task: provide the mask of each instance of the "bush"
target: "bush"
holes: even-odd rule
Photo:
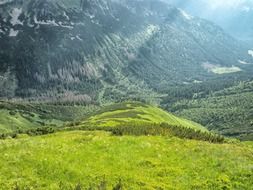
[[[133,124],[128,124],[115,127],[105,127],[83,126],[74,128],[72,129],[87,130],[92,131],[97,130],[101,130],[105,131],[112,132],[113,135],[121,136],[126,135],[133,135],[137,136],[148,135],[171,136],[175,136],[181,138],[192,139],[206,141],[214,143],[221,143],[225,142],[225,138],[223,136],[209,132],[205,132],[200,130],[197,130],[192,128],[188,128],[180,126],[176,126],[170,125],[166,123],[157,124],[147,123],[131,123]]]
[[[50,134],[55,132],[56,130],[54,128],[48,127],[42,127],[44,128],[40,128],[25,130],[19,130],[15,132],[11,133],[8,133],[0,134],[0,139],[7,139],[8,137],[12,138],[16,138],[20,137],[21,134],[25,135],[34,136]]]

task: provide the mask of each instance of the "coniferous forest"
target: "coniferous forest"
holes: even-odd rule
[[[186,1],[174,0],[0,0],[0,190],[187,190],[251,190],[253,185],[253,31],[251,22],[253,13],[253,0],[225,0],[215,1],[190,0]]]

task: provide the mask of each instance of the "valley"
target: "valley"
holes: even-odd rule
[[[0,0],[0,190],[170,190],[251,190],[253,186],[253,64],[252,43],[229,35],[236,31],[226,31],[226,25],[218,25],[208,20],[192,15],[180,4],[172,4],[167,0]],[[237,16],[243,18],[246,14]]]

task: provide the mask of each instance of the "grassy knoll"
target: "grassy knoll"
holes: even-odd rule
[[[114,189],[121,187],[124,189],[177,189],[181,190],[188,189],[250,189],[253,185],[253,172],[252,168],[253,162],[253,143],[223,144],[212,144],[207,142],[190,140],[185,140],[174,137],[169,138],[160,136],[124,136],[118,137],[105,132],[94,132],[73,131],[69,132],[61,132],[45,136],[29,137],[23,136],[18,139],[0,140],[0,189],[6,190],[15,188],[24,189],[38,189],[43,190],[66,189]]]
[[[81,123],[81,125],[97,126],[106,127],[114,127],[128,124],[145,123],[149,124],[160,123],[165,123],[169,124],[173,126],[181,126],[194,129],[204,131],[208,131],[204,127],[198,124],[188,120],[181,118],[175,116],[159,108],[153,106],[140,103],[136,102],[124,102],[126,103],[115,104],[104,108],[97,113]]]

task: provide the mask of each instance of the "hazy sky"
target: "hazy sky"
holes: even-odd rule
[[[253,39],[253,0],[164,0],[171,4],[172,4],[183,9],[191,15],[196,16],[210,20],[214,22],[222,27],[231,34],[240,38],[249,38]]]
[[[239,9],[243,10],[250,9],[252,8],[252,4],[253,0],[200,0],[205,2],[210,8],[211,9]]]
[[[219,10],[228,11],[236,11],[234,10],[241,11],[248,11],[253,10],[253,0],[164,0],[170,3],[175,4],[179,6],[189,7],[193,7],[201,9],[203,9],[203,11],[208,11],[206,10],[215,11]]]

